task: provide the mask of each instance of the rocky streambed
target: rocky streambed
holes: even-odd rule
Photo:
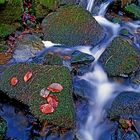
[[[140,103],[140,31],[140,17],[139,19],[140,5],[139,0],[124,0],[106,1],[102,0],[98,1],[90,0],[89,1],[83,0],[79,1],[75,0],[54,0],[50,1],[26,0],[22,1],[8,0],[2,0],[0,3],[0,140],[40,140],[44,139],[49,140],[113,140],[140,140],[140,125],[139,121]]]

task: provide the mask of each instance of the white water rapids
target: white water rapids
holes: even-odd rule
[[[134,91],[136,90],[131,87],[126,87],[109,81],[107,76],[101,66],[100,66],[96,63],[94,67],[94,71],[92,72],[87,73],[79,78],[82,80],[83,79],[92,85],[93,89],[91,89],[91,92],[93,96],[93,97],[90,98],[94,98],[94,102],[91,102],[90,100],[90,105],[89,107],[90,113],[86,122],[81,128],[78,132],[79,138],[81,140],[101,140],[100,135],[104,132],[107,127],[101,127],[105,125],[104,119],[105,121],[105,110],[104,106],[109,102],[111,102],[113,98],[117,95],[113,94],[114,92],[129,91]],[[106,2],[101,4],[99,12],[97,16],[93,16],[101,26],[112,31],[112,34],[107,41],[108,42],[103,43],[98,51],[95,52],[97,53],[92,53],[95,51],[90,52],[89,50],[87,51],[87,49],[82,49],[82,52],[86,52],[86,53],[91,52],[88,54],[92,54],[95,58],[96,62],[97,61],[99,57],[105,49],[107,44],[110,43],[111,40],[119,34],[119,31],[124,27],[121,27],[121,25],[117,23],[113,23],[107,20],[104,16],[108,6],[112,1],[111,2],[110,0]],[[130,27],[133,33],[140,25],[136,23],[127,23],[126,25]],[[91,11],[94,4],[94,0],[89,0],[89,2],[87,6],[87,10]],[[106,140],[110,139],[110,137],[106,138],[104,136],[104,140]],[[96,50],[98,49],[93,49]]]

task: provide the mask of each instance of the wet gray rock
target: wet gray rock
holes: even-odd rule
[[[76,51],[72,53],[71,58],[72,56],[71,63],[72,65],[79,64],[85,64],[85,65],[93,62],[95,59],[93,56],[79,51]]]
[[[25,62],[32,58],[34,58],[37,54],[38,53],[44,49],[45,48],[43,42],[42,44],[42,40],[38,37],[34,35],[26,34],[22,36],[23,37],[17,39],[16,42],[16,49],[15,49],[13,57],[16,62]]]
[[[80,96],[80,97],[86,98],[86,99],[90,99],[91,100],[93,99],[94,100],[93,98],[91,99],[91,97],[93,97],[93,93],[91,91],[92,89],[95,88],[96,91],[96,87],[93,87],[93,85],[92,86],[85,80],[84,79],[80,79],[79,77],[75,77],[75,78],[73,78],[73,90],[74,90],[74,94],[75,94],[75,96]]]
[[[78,51],[76,51],[72,53],[71,56],[71,64],[73,71],[74,72],[79,75],[83,75],[83,74],[88,72],[88,71],[92,70],[91,63],[94,62],[95,58],[91,55]],[[90,68],[91,66],[91,70]]]
[[[129,131],[127,132],[121,129],[118,129],[115,134],[112,135],[111,140],[139,140],[139,137],[137,133],[133,131]]]
[[[110,119],[113,120],[114,120],[118,119],[122,117],[123,118],[127,118],[140,119],[140,93],[127,91],[125,92],[123,92],[118,95],[114,100],[112,103],[111,107],[109,111],[109,115],[108,113]]]

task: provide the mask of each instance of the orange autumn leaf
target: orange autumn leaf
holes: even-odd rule
[[[61,92],[63,90],[63,86],[61,84],[57,83],[53,83],[47,87],[48,90],[52,92]]]
[[[45,114],[53,113],[54,112],[54,108],[49,104],[44,104],[40,106],[40,111]]]
[[[32,73],[33,72],[29,71],[24,75],[24,81],[26,82],[31,79],[32,75]]]
[[[70,60],[71,58],[71,56],[64,56],[64,58],[63,56],[64,60]]]
[[[18,81],[17,77],[12,77],[11,80],[11,82],[10,82],[12,86],[16,86],[18,82]]]
[[[58,99],[57,97],[53,95],[49,95],[47,98],[48,103],[53,107],[56,108],[58,107],[58,102],[59,104]]]

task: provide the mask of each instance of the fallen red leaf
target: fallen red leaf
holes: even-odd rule
[[[64,58],[63,56],[64,60],[70,60],[71,58],[71,56],[64,56]]]
[[[54,108],[49,104],[44,104],[40,106],[40,109],[42,113],[46,114],[53,113],[54,112]]]
[[[31,79],[32,75],[32,73],[33,72],[29,71],[25,74],[24,79],[25,83],[26,82]]]
[[[18,82],[18,81],[17,77],[12,77],[11,80],[11,84],[12,86],[16,86]]]
[[[43,98],[47,98],[50,92],[50,91],[45,88],[44,88],[40,91],[40,94]]]
[[[57,83],[53,83],[47,87],[48,90],[52,92],[61,92],[63,90],[63,86],[61,84]]]
[[[55,108],[58,107],[58,102],[59,104],[58,99],[57,97],[53,95],[49,95],[47,98],[48,103],[53,107]]]

